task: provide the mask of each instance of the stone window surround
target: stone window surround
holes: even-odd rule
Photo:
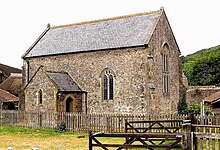
[[[41,89],[40,88],[37,92],[37,105],[42,106],[43,104],[43,90]]]
[[[100,76],[101,80],[101,86],[102,100],[114,100],[114,96],[115,82],[115,75],[114,71],[108,68],[106,68],[101,72]]]
[[[166,42],[164,43],[163,43],[162,47],[162,51],[161,55],[162,59],[162,85],[163,95],[168,96],[169,94],[170,79],[169,70],[169,56],[170,50],[169,46]]]

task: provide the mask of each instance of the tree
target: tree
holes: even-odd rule
[[[188,79],[190,85],[219,85],[220,83],[220,45],[218,46],[207,49],[204,49],[193,54],[189,55],[185,57],[181,57],[182,61],[183,59],[184,65],[183,70]]]
[[[201,113],[201,104],[197,103],[198,104],[193,104],[189,106],[188,111],[188,113],[192,113],[199,114]],[[205,115],[211,115],[212,113],[210,109],[206,108],[205,109]]]
[[[178,113],[181,114],[187,114],[188,112],[186,99],[186,95],[185,93],[180,101],[179,99],[178,106]]]

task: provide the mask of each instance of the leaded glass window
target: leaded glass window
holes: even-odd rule
[[[168,44],[166,44],[163,46],[162,57],[162,77],[163,91],[164,95],[169,95],[169,81],[170,83],[169,78],[169,48]]]
[[[115,75],[113,71],[109,69],[104,69],[101,74],[102,82],[102,94],[103,100],[113,100],[114,98],[114,83]]]

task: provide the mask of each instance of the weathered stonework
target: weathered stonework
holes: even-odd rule
[[[182,74],[180,70],[180,62],[179,57],[180,53],[174,37],[164,12],[158,21],[150,39],[149,44],[142,46],[123,48],[86,52],[48,56],[25,58],[25,62],[29,62],[29,78],[33,77],[25,90],[25,98],[26,110],[32,110],[41,109],[45,111],[65,111],[65,101],[69,96],[75,98],[75,110],[85,112],[108,113],[112,112],[117,113],[149,113],[153,114],[160,113],[173,113],[177,111],[177,104],[180,97],[180,87]],[[43,71],[43,70],[48,71],[67,72],[83,91],[87,92],[86,96],[82,94],[71,93],[63,94],[58,98],[58,91],[48,79]],[[113,70],[115,74],[114,85],[114,100],[103,100],[101,88],[102,87],[100,73],[107,68]],[[168,56],[169,58],[169,94],[163,94],[162,71],[162,56],[164,43],[169,46]],[[40,109],[36,102],[37,97],[36,93],[40,87],[44,90],[43,104]],[[37,71],[41,65],[42,66],[41,70]],[[27,74],[23,77],[27,78]]]
[[[199,103],[201,103],[202,99],[203,101],[204,99],[205,98],[219,91],[220,91],[220,88],[214,87],[204,87],[200,86],[198,87],[191,87],[187,90],[186,94],[186,98],[188,105]]]
[[[34,110],[41,111],[56,111],[56,104],[55,97],[54,97],[57,91],[53,84],[49,81],[47,76],[42,68],[38,68],[39,70],[32,80],[28,86],[28,88],[26,88],[24,92],[25,94],[25,110],[28,111],[36,111]],[[39,104],[38,92],[41,88],[43,94],[42,97],[42,104]]]
[[[152,112],[165,113],[173,113],[177,111],[177,105],[178,101],[180,98],[180,89],[182,78],[181,79],[182,76],[180,68],[181,63],[179,57],[180,53],[171,29],[168,22],[165,14],[163,14],[160,19],[153,34],[149,45],[150,45],[153,52],[154,58],[154,75],[153,82],[155,85],[155,98],[153,103],[152,101],[152,106],[149,108],[153,108]],[[169,94],[165,96],[162,92],[162,54],[163,46],[166,42],[167,43],[169,47],[169,55],[168,53],[169,61],[169,79],[170,77],[169,84]]]

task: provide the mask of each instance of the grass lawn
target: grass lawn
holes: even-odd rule
[[[39,150],[88,150],[88,133],[59,133],[54,130],[42,129],[35,129],[25,128],[10,126],[6,126],[4,127],[0,127],[0,150],[8,150],[8,147],[12,147],[16,150],[30,150],[34,147],[37,147],[41,149]],[[125,139],[123,138],[102,138],[99,140],[103,143],[112,143],[116,144],[117,143],[119,144],[124,143]],[[96,150],[101,150],[101,148],[93,148]],[[84,138],[77,138],[80,136],[84,136]],[[114,150],[116,148],[109,148],[110,150]],[[144,150],[142,149],[137,149],[140,150]]]
[[[8,150],[8,147],[13,147],[14,150],[31,150],[33,147],[37,147],[41,149],[39,150],[88,150],[88,143],[89,139],[88,137],[88,133],[68,133],[70,132],[63,133],[59,133],[54,130],[42,129],[36,129],[26,128],[11,126],[1,126],[0,129],[0,150]],[[102,138],[101,142],[110,143],[123,143],[125,139],[107,138]],[[101,150],[101,148],[93,148],[96,150]],[[84,138],[77,138],[80,136],[84,136]]]
[[[15,127],[0,127],[0,150],[7,150],[8,147],[12,147],[16,150],[30,150],[35,146],[41,149],[42,150],[87,150],[88,148],[88,134],[84,133],[57,133],[57,132],[53,130],[41,129],[40,130],[36,129],[25,128]],[[85,138],[76,138],[79,136],[85,136]]]

